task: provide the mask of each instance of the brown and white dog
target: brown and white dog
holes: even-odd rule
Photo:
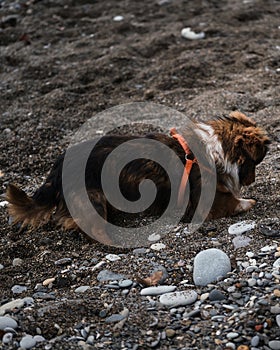
[[[209,219],[235,215],[247,211],[254,206],[256,200],[240,198],[240,187],[251,184],[255,179],[255,168],[263,159],[268,149],[269,139],[264,130],[256,125],[254,121],[239,112],[233,112],[228,116],[219,118],[203,123],[197,122],[195,130],[204,144],[207,154],[215,161],[217,175],[216,194],[208,218]],[[48,222],[53,214],[58,223],[66,229],[78,229],[77,224],[68,211],[63,192],[62,183],[62,171],[64,156],[63,154],[54,165],[44,184],[30,197],[15,185],[10,184],[7,189],[6,198],[9,203],[9,213],[13,219],[13,223],[21,223],[22,227],[27,226],[35,227]],[[156,133],[143,136],[132,136],[110,135],[102,137],[88,158],[85,179],[88,197],[101,217],[110,222],[117,212],[106,199],[102,190],[100,175],[104,162],[109,153],[123,143],[129,140],[143,140],[143,138],[156,140],[169,147],[181,160],[185,164],[185,151],[177,140],[163,133]],[[120,188],[124,196],[131,201],[137,200],[139,196],[139,185],[143,179],[150,179],[157,185],[157,194],[154,202],[144,214],[160,215],[166,208],[170,194],[170,183],[164,169],[158,166],[155,162],[143,158],[132,161],[122,172],[120,179]],[[188,205],[183,220],[187,221],[191,219],[198,203],[201,186],[199,164],[194,162],[189,175],[190,196]],[[93,237],[102,236],[105,243],[107,235],[105,227],[96,217],[96,225],[92,229]],[[187,158],[194,159],[192,152]],[[182,176],[182,172],[178,172],[178,177]],[[78,168],[76,176],[80,176]],[[112,167],[112,177],[115,171]],[[130,218],[135,219],[131,213]],[[144,147],[142,142],[140,147]]]

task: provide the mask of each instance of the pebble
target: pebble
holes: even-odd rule
[[[279,313],[276,317],[276,322],[279,328],[280,328],[280,315]]]
[[[212,301],[220,301],[225,299],[226,298],[224,294],[218,290],[215,289],[213,290],[209,293],[209,300]]]
[[[0,264],[0,269],[1,271],[4,267],[4,265]]]
[[[121,259],[120,256],[119,256],[115,254],[107,254],[105,257],[108,261],[113,262]]]
[[[125,279],[120,281],[119,281],[118,285],[120,286],[118,287],[125,288],[129,288],[131,285],[132,287],[133,281],[129,279]]]
[[[24,303],[24,299],[16,299],[14,300],[4,304],[0,307],[0,316],[4,315],[7,311],[12,309],[19,308],[23,307],[25,302]]]
[[[242,247],[246,247],[251,242],[251,238],[247,237],[248,236],[243,236],[237,235],[232,241],[233,244],[235,249],[242,248]]]
[[[97,276],[97,280],[100,282],[114,280],[123,280],[125,278],[124,275],[119,274],[112,272],[108,270],[101,270]]]
[[[239,335],[237,332],[231,332],[227,334],[227,338],[230,339],[234,339],[240,336]]]
[[[162,243],[155,243],[153,244],[149,247],[153,250],[159,251],[167,247],[166,246],[166,245]]]
[[[8,344],[12,342],[13,337],[13,333],[9,332],[7,334],[6,332],[3,336],[2,340],[3,344]]]
[[[118,322],[126,318],[124,317],[126,316],[124,316],[120,314],[112,314],[112,315],[106,318],[105,321],[107,323],[113,323]]]
[[[271,313],[276,314],[280,314],[280,307],[278,303],[277,305],[271,306],[270,311]]]
[[[167,337],[169,338],[173,338],[175,336],[176,332],[174,329],[169,328],[168,327],[165,331]]]
[[[36,339],[31,335],[28,334],[26,335],[22,338],[20,342],[20,346],[25,349],[29,349],[35,346],[36,344]]]
[[[234,349],[236,349],[236,345],[234,343],[230,342],[229,342],[225,344],[225,348],[228,349],[236,350]]]
[[[20,258],[14,258],[12,262],[12,264],[14,267],[19,266],[21,266],[23,262],[24,261]]]
[[[70,258],[63,258],[61,259],[60,259],[56,261],[55,260],[55,265],[59,266],[62,265],[70,264],[72,261],[72,259]]]
[[[48,286],[49,285],[55,281],[55,278],[47,278],[49,279],[45,279],[42,284],[44,286]]]
[[[170,308],[173,307],[182,306],[194,303],[197,299],[197,295],[196,291],[192,290],[187,290],[189,291],[182,291],[167,293],[160,296],[160,303]]]
[[[115,16],[113,17],[113,21],[118,22],[125,20],[124,19],[124,17],[120,15]]]
[[[249,278],[247,281],[249,287],[252,287],[256,285],[257,283],[256,279],[252,278]]]
[[[224,277],[227,273],[231,271],[231,265],[229,257],[222,251],[216,248],[213,248],[202,251],[196,255],[194,261],[193,278],[195,285],[204,286],[210,283],[216,281],[220,277]]]
[[[18,285],[14,285],[11,289],[14,294],[20,294],[26,291],[27,289],[27,287],[25,286]]]
[[[273,267],[275,268],[279,268],[280,266],[280,258],[279,258],[273,263]]]
[[[76,288],[75,291],[75,293],[83,293],[89,289],[91,287],[87,285],[83,286],[81,286]]]
[[[271,349],[275,350],[279,350],[280,348],[280,340],[273,340],[269,341],[268,345]]]
[[[186,39],[192,40],[203,39],[205,37],[205,33],[204,32],[196,33],[191,30],[192,29],[188,27],[181,29],[181,36]]]
[[[261,338],[257,335],[255,336],[253,336],[251,340],[251,346],[256,347],[258,346],[260,339]]]
[[[151,287],[143,288],[140,293],[142,296],[153,295],[160,295],[166,293],[172,292],[175,291],[176,287],[177,286],[162,285],[161,286],[157,286]]]
[[[0,316],[0,330],[3,330],[8,327],[14,329],[16,329],[18,326],[17,322],[12,318],[8,316]]]
[[[229,225],[228,232],[230,234],[239,235],[250,230],[254,229],[256,225],[256,222],[251,220],[248,220],[244,221],[238,222],[230,226]]]

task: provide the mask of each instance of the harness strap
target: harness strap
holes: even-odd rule
[[[192,154],[192,153],[186,141],[182,135],[178,133],[176,129],[172,128],[170,131],[170,135],[176,140],[179,142],[185,153],[185,157],[186,161],[179,189],[178,198],[177,202],[179,207],[183,205],[184,196],[187,184],[192,167],[194,163],[198,163],[196,158],[192,159],[194,160],[188,159],[188,156]]]

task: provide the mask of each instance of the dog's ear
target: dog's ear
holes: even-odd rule
[[[243,135],[237,135],[234,140],[234,145],[240,147],[241,147],[245,140],[244,139]]]
[[[229,115],[231,118],[236,120],[246,126],[256,126],[256,122],[252,119],[248,117],[244,114],[238,111],[234,111],[229,114]]]

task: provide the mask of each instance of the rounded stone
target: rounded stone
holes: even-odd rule
[[[11,289],[14,295],[15,294],[20,294],[26,291],[27,289],[27,287],[25,286],[18,285],[14,285]]]
[[[195,285],[204,286],[208,284],[217,280],[218,278],[226,276],[227,273],[231,271],[231,265],[229,257],[224,252],[216,248],[213,248],[202,251],[195,256],[194,263],[193,278]]]
[[[16,329],[18,326],[17,322],[12,318],[7,316],[1,316],[0,319],[0,330],[3,330],[8,327],[14,329]]]
[[[91,287],[89,286],[79,286],[81,287],[77,287],[75,290],[75,293],[83,293],[89,289]]]
[[[22,338],[20,342],[20,346],[25,349],[29,349],[35,346],[36,344],[36,339],[34,339],[32,335],[26,334],[28,335],[26,335]]]
[[[196,291],[192,290],[187,290],[189,291],[182,291],[167,293],[160,296],[160,303],[170,308],[180,306],[182,306],[194,303],[197,299],[197,295]]]
[[[2,340],[3,344],[8,344],[12,342],[13,337],[13,333],[9,332],[7,334],[6,332],[3,336]]]
[[[259,343],[260,339],[261,338],[257,335],[253,337],[252,336],[251,343],[252,348],[253,347],[257,347]]]
[[[125,279],[125,280],[118,281],[120,282],[118,283],[119,287],[123,288],[127,288],[131,286],[132,286],[133,282],[133,281],[129,279]]]
[[[280,340],[270,340],[268,344],[271,349],[275,350],[279,350],[280,348]]]
[[[160,295],[166,293],[172,292],[175,291],[176,287],[177,286],[162,285],[160,286],[148,287],[141,290],[140,294],[143,296],[152,295]]]
[[[254,221],[250,220],[248,220],[244,221],[238,222],[230,226],[228,229],[229,234],[239,235],[243,233],[253,229],[254,227],[255,229],[256,224]]]
[[[209,293],[209,300],[212,301],[220,301],[225,299],[226,298],[224,294],[218,290],[215,289],[213,290]]]
[[[14,258],[12,264],[14,267],[19,266],[21,266],[23,262],[24,261],[20,258]]]

